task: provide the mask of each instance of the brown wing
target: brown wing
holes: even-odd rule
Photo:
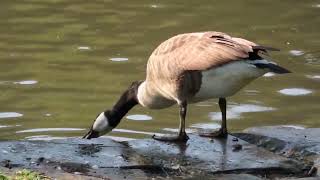
[[[266,52],[266,50],[270,50],[266,47],[260,46],[250,41],[243,39],[239,38],[235,38],[223,33],[219,32],[205,32],[203,33],[192,33],[179,35],[172,38],[164,42],[154,51],[149,60],[149,64],[154,63],[153,61],[165,61],[171,64],[177,68],[181,68],[184,70],[206,70],[229,62],[244,59],[248,59],[252,52],[256,54],[260,51]],[[161,64],[166,64],[165,62],[161,62]]]
[[[254,43],[243,39],[237,38],[233,38],[229,35],[220,33],[212,32],[206,32],[208,33],[203,33],[202,37],[196,39],[194,43],[191,43],[183,49],[185,52],[189,52],[181,63],[185,70],[205,70],[228,63],[234,61],[249,58],[249,53],[253,51],[252,46],[257,45]]]
[[[250,56],[255,55],[252,57],[259,57],[257,52],[261,51],[266,52],[267,49],[254,43],[244,39],[232,37],[224,33],[218,32],[202,32],[198,33],[181,34],[173,37],[160,44],[153,52],[149,59],[147,67],[147,82],[156,82],[158,89],[165,89],[163,88],[169,85],[172,93],[181,87],[170,87],[176,84],[183,84],[181,83],[172,83],[177,81],[181,82],[185,75],[185,72],[207,70],[230,62],[245,59],[250,59]]]

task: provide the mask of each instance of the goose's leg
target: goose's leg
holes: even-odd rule
[[[170,134],[162,135],[153,135],[153,138],[156,140],[164,141],[181,142],[186,142],[189,138],[186,133],[185,130],[185,120],[187,109],[187,102],[183,101],[185,102],[179,103],[179,110],[180,122],[178,135],[168,135]]]
[[[182,138],[183,139],[187,140],[189,139],[185,131],[185,121],[187,110],[187,102],[185,101],[183,102],[179,105],[179,115],[180,121],[179,128],[179,132],[178,136]]]
[[[227,103],[225,98],[219,98],[219,105],[222,115],[222,120],[220,132],[222,133],[220,135],[224,137],[226,137],[228,133],[227,130],[226,115],[226,107]]]
[[[221,127],[218,131],[214,132],[204,132],[198,133],[201,135],[199,136],[210,137],[227,137],[228,133],[227,131],[226,114],[226,104],[227,106],[226,99],[224,98],[219,98],[219,105],[222,115],[222,120]]]

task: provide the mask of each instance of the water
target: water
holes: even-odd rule
[[[307,89],[301,88],[290,88],[286,89],[283,89],[278,92],[285,95],[293,96],[297,96],[306,95],[312,93],[312,91]]]
[[[130,115],[126,116],[126,119],[137,121],[145,121],[152,120],[152,117],[147,115],[139,114],[133,114],[135,115]]]
[[[228,125],[230,131],[238,131],[252,126],[275,125],[300,125],[306,127],[320,127],[320,94],[319,74],[320,70],[320,17],[319,0],[296,1],[288,0],[280,1],[257,1],[253,0],[243,1],[215,1],[203,0],[191,2],[184,2],[172,0],[152,1],[120,1],[106,0],[102,1],[26,0],[17,1],[3,0],[1,4],[0,35],[0,114],[11,112],[23,115],[18,117],[11,116],[0,119],[0,139],[44,138],[45,139],[75,136],[82,136],[90,126],[97,114],[113,105],[121,93],[132,81],[144,78],[147,59],[154,48],[161,42],[176,34],[188,32],[212,30],[221,31],[282,49],[272,54],[272,59],[295,73],[282,76],[269,74],[255,81],[229,100],[229,109],[240,107],[242,111],[236,111],[237,118],[229,118]],[[179,123],[177,107],[157,111],[145,109],[137,106],[128,115],[147,115],[149,120],[142,120],[136,117],[132,121],[124,118],[116,130],[108,135],[115,137],[130,138],[144,138],[153,133],[166,132],[165,128],[177,129]],[[189,106],[188,111],[187,128],[214,126],[220,119],[215,117],[219,111],[217,100],[211,100]],[[282,90],[296,88],[312,91],[312,93],[301,93],[297,96],[279,93]],[[267,109],[256,110],[255,107],[267,107]]]
[[[229,120],[234,119],[238,119],[242,117],[243,117],[243,113],[257,112],[274,111],[275,109],[276,108],[261,106],[262,105],[246,104],[238,104],[236,105],[229,105],[227,109],[227,119]],[[210,112],[209,115],[210,119],[218,121],[222,121],[221,120],[222,115],[220,111],[218,112]]]

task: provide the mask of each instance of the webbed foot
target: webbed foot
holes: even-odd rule
[[[200,135],[198,136],[205,137],[213,137],[222,138],[226,138],[228,135],[228,133],[226,129],[220,128],[219,130],[215,131],[202,131],[198,133]]]
[[[173,134],[169,134],[157,135],[156,134],[152,136],[153,139],[161,141],[174,142],[187,142],[189,138],[186,133],[182,133],[178,135]]]

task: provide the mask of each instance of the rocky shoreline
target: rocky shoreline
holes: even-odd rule
[[[190,140],[185,144],[168,143],[145,139],[117,142],[107,138],[101,138],[90,140],[85,140],[78,138],[73,138],[45,141],[0,141],[0,172],[9,174],[15,170],[24,168],[43,173],[50,177],[60,179],[176,179],[233,179],[242,180],[277,179],[320,179],[320,175],[317,170],[320,166],[320,128],[312,128],[306,129],[294,127],[271,126],[250,128],[241,133],[230,134],[227,139],[213,139],[201,137],[196,134],[190,134]]]

